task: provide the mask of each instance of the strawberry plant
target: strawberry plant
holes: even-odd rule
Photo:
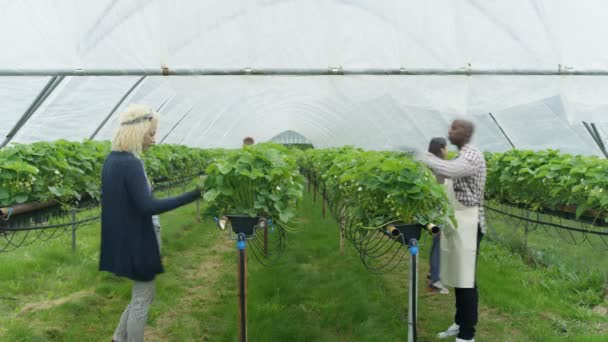
[[[307,151],[308,157],[299,159],[304,163],[302,167],[313,172],[327,189],[327,197],[334,208],[341,208],[357,228],[378,228],[390,222],[417,223],[425,225],[429,223],[444,223],[453,216],[444,191],[427,167],[406,156],[391,152],[364,151],[350,147],[345,147],[339,149]]]
[[[575,156],[560,153],[556,150],[532,151],[513,150],[503,153],[486,153],[488,172],[486,191],[487,198],[522,206],[536,211],[545,209],[562,210],[566,207],[572,207],[578,217],[584,215],[599,216],[608,211],[608,183],[605,179],[608,169],[608,161],[594,156]]]
[[[216,215],[233,214],[245,214],[251,217],[260,216],[271,218],[283,226],[287,225],[296,215],[295,207],[298,199],[302,196],[303,184],[303,178],[298,171],[298,167],[295,159],[289,150],[279,145],[271,144],[257,144],[259,145],[246,146],[242,149],[228,152],[223,159],[210,164],[206,171],[207,177],[205,184],[206,191],[203,198],[210,202],[217,212]]]
[[[0,206],[6,206],[34,201],[43,201],[55,200],[63,203],[80,200],[83,194],[93,198],[100,198],[101,167],[105,158],[110,151],[110,144],[106,142],[85,141],[81,143],[60,140],[55,142],[39,142],[31,144],[13,144],[0,150]],[[197,149],[183,146],[162,145],[151,148],[143,157],[147,172],[152,182],[175,180],[193,176],[202,172],[212,158],[224,153],[222,151]]]

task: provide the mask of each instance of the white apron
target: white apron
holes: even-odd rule
[[[453,188],[453,180],[446,179],[445,184],[446,192],[450,203],[454,209],[456,219],[458,226],[456,229],[451,222],[445,225],[441,231],[440,256],[440,272],[441,282],[446,285],[451,287],[466,288],[473,288],[475,284],[476,256],[477,244],[478,222],[478,207],[468,207],[463,205],[456,199]]]

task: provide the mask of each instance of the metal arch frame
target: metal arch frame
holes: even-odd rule
[[[500,125],[494,116],[490,111],[488,114],[504,136],[513,149],[516,149],[515,145],[513,143],[502,127]]]
[[[191,113],[194,108],[194,106],[191,106],[189,109],[182,117],[161,140],[159,144],[161,144],[165,141],[167,137],[169,137],[171,133],[175,130],[184,119]]]
[[[323,76],[346,75],[378,75],[443,76],[608,76],[608,69],[578,69],[566,67],[560,65],[555,69],[474,69],[469,66],[462,68],[386,68],[377,68],[345,69],[339,66],[324,68],[261,68],[257,69],[248,67],[240,69],[236,68],[230,69],[196,68],[180,68],[170,69],[165,66],[158,68],[125,69],[24,69],[0,70],[0,76]]]
[[[89,140],[93,140],[109,120],[112,116],[114,113],[124,101],[137,87],[146,77],[147,76],[141,76],[132,86],[121,98],[117,103],[111,110],[104,120],[98,126],[94,132],[90,135]]]
[[[160,68],[126,69],[121,70],[113,69],[44,69],[0,70],[0,76],[42,76],[51,78],[43,88],[0,145],[0,149],[7,145],[66,76],[141,76],[123,96],[91,135],[89,139],[93,140],[112,116],[116,110],[147,76],[342,76],[346,75],[395,76],[608,76],[608,70],[595,69],[579,70],[559,65],[557,69],[473,69],[469,66],[455,69],[427,68],[410,69],[406,68],[392,69],[375,68],[365,69],[345,69],[341,67],[317,68],[267,68],[255,69],[251,68],[237,69],[169,68],[164,65]],[[594,124],[583,123],[603,154],[608,158],[608,153]],[[510,139],[491,113],[488,113],[513,148],[515,147]],[[164,141],[191,111],[190,109],[160,142]],[[170,99],[169,97],[157,110],[161,109]]]
[[[583,120],[583,124],[599,148],[606,158],[608,158],[608,152],[605,145],[603,141],[600,133],[595,124],[596,123],[588,123],[584,121]]]
[[[24,113],[13,127],[6,136],[5,140],[0,144],[0,148],[5,147],[20,130],[27,122],[41,105],[63,80],[66,76],[52,76],[51,78],[42,89]]]

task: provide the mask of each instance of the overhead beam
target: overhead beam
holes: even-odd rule
[[[19,131],[27,122],[35,112],[40,106],[56,88],[61,82],[64,78],[64,76],[53,76],[42,89],[24,113],[21,117],[9,132],[6,136],[4,141],[0,144],[0,148],[5,147]]]
[[[145,78],[147,76],[141,76],[132,86],[121,98],[111,110],[105,118],[91,135],[88,139],[93,140],[109,120],[117,109],[120,107],[125,100],[137,87]]]
[[[171,69],[166,67],[137,69],[20,69],[0,70],[0,76],[328,76],[351,75],[367,75],[442,76],[608,76],[608,69],[580,69],[559,67],[554,69],[484,69],[462,68],[449,69],[433,68],[380,68],[346,69],[339,67],[317,68],[262,68],[258,69],[252,68],[216,69],[194,68],[181,68]]]

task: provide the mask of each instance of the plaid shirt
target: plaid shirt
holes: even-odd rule
[[[463,205],[471,207],[475,206],[479,207],[479,223],[482,233],[486,233],[485,211],[483,206],[486,177],[486,164],[482,153],[477,149],[467,144],[463,146],[456,158],[451,160],[443,160],[430,153],[426,153],[422,161],[430,167],[435,174],[454,179],[454,192],[456,197]]]

